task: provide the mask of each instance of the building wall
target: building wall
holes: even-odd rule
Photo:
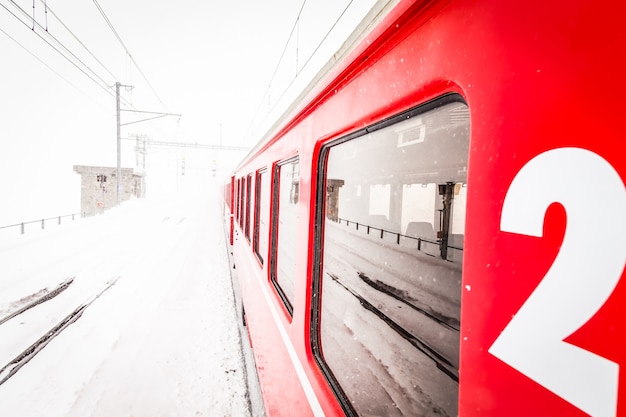
[[[117,169],[113,167],[77,166],[73,167],[74,171],[81,175],[81,216],[90,216],[101,213],[108,209],[117,205]],[[133,169],[129,168],[121,168],[122,177],[120,193],[120,202],[127,201],[133,196],[140,198],[144,197],[145,183],[143,174],[135,173]]]

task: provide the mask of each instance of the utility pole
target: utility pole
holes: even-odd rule
[[[146,147],[146,143],[149,139],[146,135],[134,134],[129,135],[135,138],[136,143],[135,150],[135,165],[145,171],[146,167],[146,155],[147,151]],[[142,161],[140,166],[139,158],[141,154]],[[123,140],[130,138],[122,138]]]

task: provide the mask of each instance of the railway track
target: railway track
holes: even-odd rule
[[[71,277],[62,282],[52,289],[46,288],[12,303],[9,307],[0,312],[2,316],[0,319],[0,325],[28,310],[38,305],[55,297],[68,288],[73,282],[75,277]]]
[[[80,318],[86,309],[115,284],[119,278],[119,276],[107,282],[95,293],[82,302],[68,314],[20,353],[7,363],[0,368],[0,385],[7,381],[32,359],[53,340],[57,336]],[[67,289],[74,282],[74,276],[64,281],[51,290],[42,290],[15,303],[14,307],[8,310],[0,320],[1,325],[17,317],[25,312],[53,299]]]

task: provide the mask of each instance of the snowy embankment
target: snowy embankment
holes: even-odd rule
[[[11,315],[42,294],[64,286],[56,295],[0,323],[0,369],[6,365],[81,304],[92,301],[77,320],[62,331],[0,386],[0,416],[234,416],[259,415],[260,411],[250,411],[250,398],[221,219],[221,199],[218,191],[202,199],[190,197],[157,201],[147,199],[131,201],[104,214],[30,235],[1,238],[0,243],[0,320]]]

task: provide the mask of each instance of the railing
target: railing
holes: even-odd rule
[[[20,234],[25,234],[25,225],[32,224],[41,223],[41,230],[45,229],[46,221],[55,220],[57,221],[57,225],[62,225],[62,218],[71,217],[71,220],[74,221],[76,216],[80,216],[80,213],[72,213],[74,214],[61,215],[61,216],[39,219],[41,220],[36,220],[25,222],[18,223],[10,225],[0,226],[0,230],[5,229],[16,227],[20,227]]]
[[[422,243],[428,243],[440,246],[444,243],[442,239],[431,239],[423,237],[418,237],[405,235],[398,232],[392,231],[358,222],[340,218],[337,218],[337,223],[345,222],[348,227],[352,224],[355,225],[355,230],[359,231],[359,227],[364,228],[369,235],[372,230],[380,232],[380,239],[384,238],[385,234],[395,236],[396,240],[396,244],[400,245],[401,239],[402,238],[410,239],[416,241],[418,251],[422,251]],[[452,245],[448,241],[447,248],[457,250],[462,252],[464,248]]]

